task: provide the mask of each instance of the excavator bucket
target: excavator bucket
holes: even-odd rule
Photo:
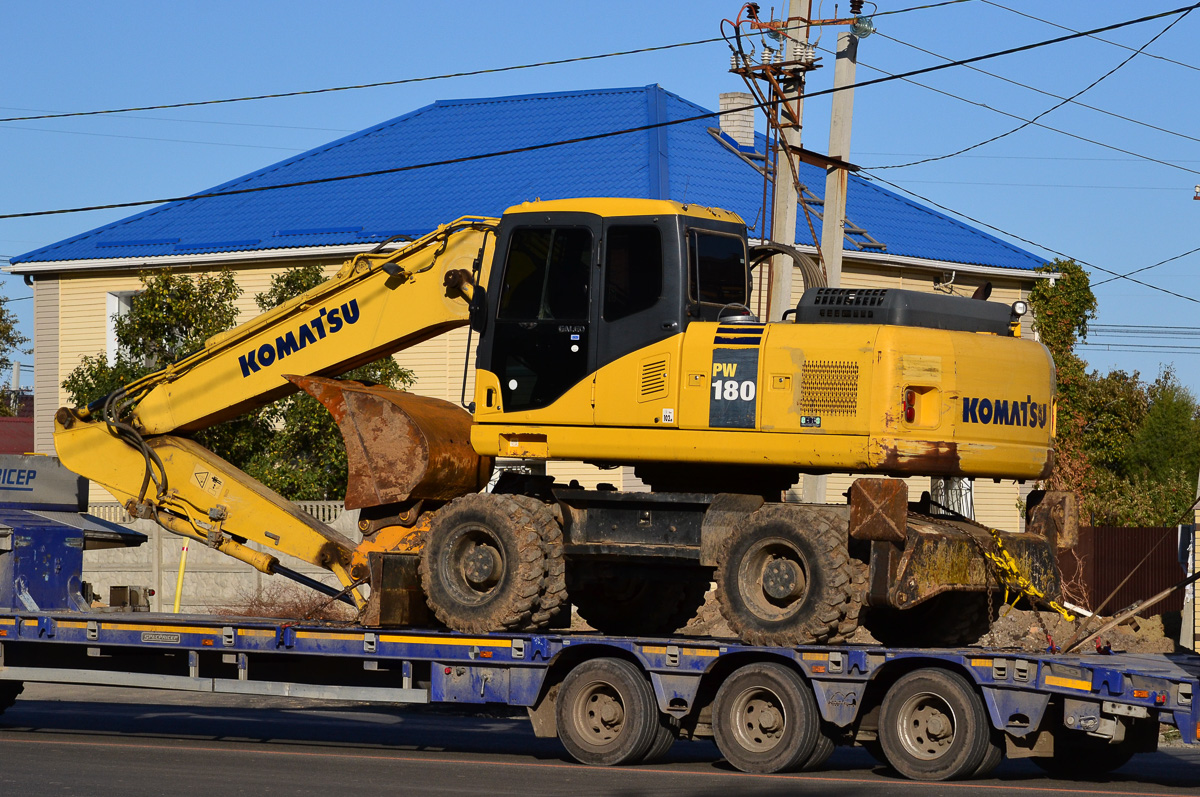
[[[489,481],[494,459],[478,455],[470,445],[471,414],[451,403],[390,388],[351,381],[289,374],[286,378],[320,401],[336,419],[346,446],[349,470],[345,506],[354,509],[421,499],[443,501],[481,490]]]

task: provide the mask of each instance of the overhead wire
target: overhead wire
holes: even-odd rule
[[[230,98],[140,106],[110,109],[54,113],[0,118],[0,123],[121,114],[142,111],[197,107],[330,93],[401,85],[455,78],[499,73],[659,51],[723,41],[722,37],[716,37],[685,42],[531,63],[418,77],[315,89],[242,96]]]
[[[1062,30],[1076,32],[1072,28],[1020,11],[990,0],[981,0],[985,3],[1009,12]],[[1200,72],[1200,66],[1198,66],[1153,53],[1142,53],[1144,56],[1160,60]],[[1089,37],[1106,44],[1126,50],[1132,50],[1133,48],[1121,43],[1102,38],[1091,34]]]
[[[1134,274],[1138,274],[1182,258],[1195,253],[1200,252],[1200,246],[1179,254],[1165,259],[1151,265],[1147,266],[1097,282],[1091,287],[1096,287],[1121,278],[1127,278]]]
[[[1014,128],[953,152],[933,157],[926,158],[902,164],[878,165],[874,169],[899,169],[944,160],[957,156],[1010,136],[1034,124],[1040,119],[1071,102],[1117,72],[1186,17],[1194,9],[1188,9],[1179,15],[1148,41],[1134,52],[1127,56],[1118,64],[1069,97],[1065,98]]]
[[[0,219],[21,218],[133,207],[238,195],[364,178],[487,159],[559,147],[628,134],[653,130],[763,107],[760,103],[719,111],[712,111],[672,120],[503,150],[383,169],[263,186],[198,193],[192,195],[19,213],[0,214]],[[1182,13],[1200,6],[1200,2],[1192,5],[1107,25],[1087,31],[1075,33],[957,60],[953,62],[933,65],[852,84],[804,94],[802,98],[813,98],[898,80],[1057,44],[1101,32],[1117,29]]]
[[[1077,140],[1119,153],[1131,156],[1135,159],[1150,162],[1195,175],[1200,175],[1200,170],[1192,169],[1177,162],[1169,161],[1110,144],[1039,122],[1033,122],[1034,126]],[[906,77],[900,73],[894,73],[860,60],[857,65],[888,76],[893,76],[913,85],[956,100],[1020,121],[1033,121],[1021,116],[995,107]],[[1002,156],[976,156],[966,155],[962,157],[1004,157]]]
[[[1023,82],[976,67],[968,64],[968,69],[1004,82],[1053,98],[1066,101],[1083,108],[1160,132],[1194,142],[1200,143],[1200,138],[1156,125],[1079,101],[1075,98],[1068,98]],[[937,58],[949,61],[953,59],[915,44],[876,31],[874,35]],[[1036,124],[1036,120],[1027,120],[1032,124]]]
[[[1151,284],[1072,256],[1048,246],[1016,234],[951,208],[877,175],[872,174],[870,169],[861,169],[859,174],[865,174],[873,180],[883,183],[926,203],[971,222],[1041,249],[1080,264],[1168,295],[1191,302],[1200,304],[1200,300],[1162,287]]]

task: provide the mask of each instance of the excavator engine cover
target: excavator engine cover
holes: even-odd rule
[[[345,507],[354,509],[421,499],[444,501],[482,489],[490,478],[494,459],[478,455],[470,445],[471,414],[449,402],[376,385],[372,387],[356,381],[289,375],[288,379],[324,404],[337,421],[346,446],[349,471]]]

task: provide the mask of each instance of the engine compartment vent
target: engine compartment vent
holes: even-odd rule
[[[643,402],[667,396],[669,392],[668,388],[669,358],[662,357],[645,360],[641,363],[639,381],[639,401]]]
[[[813,360],[805,362],[802,369],[801,384],[800,413],[810,415],[835,416],[854,416],[857,410],[857,393],[859,378],[859,367],[856,362],[837,360]]]

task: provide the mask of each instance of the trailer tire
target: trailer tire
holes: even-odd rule
[[[850,635],[854,631],[842,623],[849,617],[857,615],[862,593],[855,586],[855,571],[848,553],[845,520],[837,515],[797,506],[774,504],[765,506],[743,519],[723,542],[717,556],[717,597],[721,612],[737,637],[748,644],[774,646],[823,643]]]
[[[1112,772],[1128,763],[1136,753],[1156,750],[1158,729],[1156,723],[1149,721],[1131,723],[1126,729],[1126,736],[1123,741],[1115,744],[1096,737],[1089,736],[1082,732],[1063,729],[1055,736],[1055,752],[1053,757],[1041,757],[1032,759],[1035,764],[1053,777],[1064,779],[1087,779]]]
[[[586,661],[572,669],[563,681],[555,707],[558,737],[573,759],[588,765],[611,766],[642,761],[652,749],[660,744],[662,727],[659,710],[649,681],[635,665],[622,659],[599,658]]]
[[[981,699],[965,678],[951,671],[934,668],[926,668],[911,672],[900,679],[888,690],[881,707],[879,738],[888,763],[902,775],[914,780],[941,781],[972,777],[985,761],[993,741],[991,721]]]
[[[818,708],[811,690],[799,675],[779,663],[761,662],[744,666],[728,677],[717,692],[713,706],[713,731],[718,748],[731,765],[743,772],[765,774],[795,770],[812,757],[821,736]]]
[[[821,770],[833,754],[836,748],[836,741],[822,730],[818,735],[817,741],[812,752],[807,759],[798,767],[798,771],[808,772]]]
[[[473,494],[455,499],[437,512],[431,524],[428,540],[421,552],[419,567],[422,585],[430,607],[440,621],[453,630],[470,633],[510,630],[535,630],[534,613],[543,590],[546,574],[546,553],[541,531],[534,516],[510,496],[487,494]]]
[[[660,723],[649,750],[644,755],[640,762],[645,763],[656,763],[662,760],[672,748],[679,735],[679,730],[677,722],[673,717],[660,713]]]
[[[0,683],[0,713],[1,713],[14,705],[19,695],[23,692],[24,686],[23,682],[17,681],[5,681]]]

